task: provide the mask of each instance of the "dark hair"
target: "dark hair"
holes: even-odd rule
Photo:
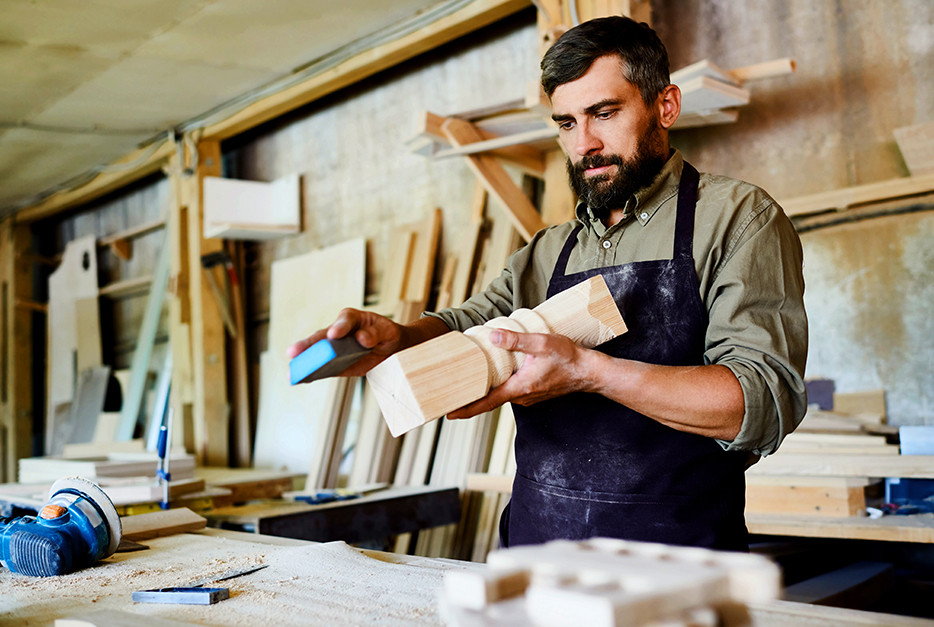
[[[669,63],[666,49],[654,31],[646,23],[639,23],[627,17],[613,16],[587,21],[567,31],[557,41],[545,54],[541,63],[542,75],[541,82],[545,92],[550,98],[558,86],[575,80],[584,75],[596,59],[608,55],[618,55],[624,63],[623,76],[638,88],[646,105],[651,105],[669,83]]]

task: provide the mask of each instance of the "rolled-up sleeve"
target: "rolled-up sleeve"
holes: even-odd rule
[[[725,449],[752,451],[760,455],[768,455],[776,450],[784,437],[800,423],[806,411],[806,396],[803,379],[807,352],[807,320],[803,302],[804,284],[802,267],[803,257],[800,241],[790,221],[772,199],[764,199],[749,213],[735,242],[731,242],[707,293],[709,323],[706,340],[705,363],[727,366],[738,379],[744,395],[745,413],[741,430],[733,442],[719,441]]]

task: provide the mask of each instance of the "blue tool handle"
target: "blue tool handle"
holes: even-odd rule
[[[157,452],[160,459],[164,459],[166,455],[168,440],[168,430],[165,424],[160,427],[159,436],[157,446]]]

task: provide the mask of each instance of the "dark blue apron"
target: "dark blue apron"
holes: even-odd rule
[[[588,393],[575,393],[528,406],[514,406],[517,427],[516,448],[517,471],[512,497],[500,523],[503,546],[536,544],[555,539],[583,539],[597,536],[730,550],[748,550],[744,513],[746,454],[724,451],[713,439],[673,429],[602,396]],[[548,289],[548,298],[598,273],[604,277],[628,327],[627,333],[597,348],[608,355],[660,365],[702,366],[708,317],[700,296],[692,250],[698,172],[685,162],[679,189],[673,259],[637,262],[566,275],[567,262],[582,224],[570,234],[557,262]]]

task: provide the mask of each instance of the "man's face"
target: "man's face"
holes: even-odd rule
[[[560,127],[559,136],[568,154],[568,171],[571,184],[580,199],[586,203],[597,218],[607,218],[613,210],[622,209],[629,196],[652,181],[668,158],[667,143],[654,109],[645,105],[638,88],[624,78],[621,59],[614,55],[598,58],[584,75],[577,80],[558,86],[552,95],[553,117]]]

